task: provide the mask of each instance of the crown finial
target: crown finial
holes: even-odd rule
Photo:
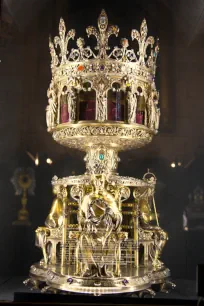
[[[151,48],[153,48],[154,42],[154,37],[150,36],[147,39],[147,36],[148,30],[147,25],[145,18],[142,22],[140,29],[140,33],[136,30],[132,30],[131,34],[132,40],[136,40],[135,39],[138,41],[139,49],[138,53],[139,57],[139,64],[141,64],[145,65],[145,58],[147,57],[146,52],[148,46],[151,45]]]
[[[75,30],[71,29],[66,35],[66,28],[64,20],[61,17],[59,25],[59,36],[56,36],[54,39],[54,44],[56,49],[59,45],[60,51],[59,57],[61,57],[61,65],[66,64],[67,60],[67,56],[68,52],[67,47],[68,47],[68,43],[70,39],[74,39],[75,35]],[[52,57],[53,65],[55,65],[56,66],[59,62],[59,58],[57,62],[56,55],[57,54],[53,52],[54,48],[53,44],[50,40],[49,47],[50,45],[50,52]]]
[[[97,45],[95,49],[100,51],[99,52],[98,57],[101,59],[107,58],[107,54],[106,51],[110,49],[108,45],[108,41],[110,36],[113,35],[117,36],[119,31],[119,30],[118,26],[116,26],[108,25],[108,18],[106,13],[105,10],[102,10],[101,14],[99,15],[98,22],[98,26],[99,30],[92,26],[87,27],[87,29],[86,29],[88,37],[92,35],[96,37],[97,41]]]

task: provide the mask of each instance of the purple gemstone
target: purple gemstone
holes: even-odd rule
[[[73,281],[73,279],[72,278],[68,278],[67,281],[70,285]]]
[[[129,283],[127,279],[124,279],[122,282],[125,286]]]
[[[100,68],[101,71],[104,71],[105,67],[104,65],[101,65]]]

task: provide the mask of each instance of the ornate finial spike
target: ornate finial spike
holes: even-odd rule
[[[147,36],[148,30],[147,26],[146,19],[143,19],[140,29],[140,33],[142,41],[143,40],[145,40]]]
[[[60,18],[59,29],[59,35],[61,39],[62,37],[62,40],[65,36],[66,28],[65,23],[63,19],[64,18]]]

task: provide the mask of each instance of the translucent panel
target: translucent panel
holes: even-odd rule
[[[83,91],[80,91],[79,98],[79,120],[95,120],[96,102],[96,94],[94,90],[89,86],[87,85],[90,83],[86,83]]]
[[[68,107],[67,96],[68,95],[64,94],[61,96],[60,107],[60,119],[61,123],[65,123],[69,121],[69,116]]]
[[[120,90],[120,84],[116,83],[114,83],[112,87],[113,88],[108,91],[108,120],[113,121],[124,121],[124,114],[125,96],[124,92]]]

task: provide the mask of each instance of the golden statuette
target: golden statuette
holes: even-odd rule
[[[169,280],[170,272],[161,261],[160,257],[168,237],[167,233],[160,227],[154,199],[156,177],[148,171],[142,179],[120,176],[117,171],[119,161],[118,151],[141,147],[151,142],[159,127],[160,110],[158,104],[159,96],[155,83],[156,62],[159,49],[158,42],[148,35],[146,20],[141,23],[140,31],[132,30],[131,37],[135,49],[130,49],[128,39],[122,38],[118,47],[110,48],[108,38],[112,35],[118,36],[119,26],[109,25],[106,13],[102,10],[96,27],[90,26],[86,28],[87,35],[96,37],[96,45],[93,50],[85,44],[85,40],[80,37],[76,39],[76,48],[69,49],[69,41],[75,39],[75,29],[67,31],[63,18],[59,24],[59,35],[49,41],[51,60],[52,79],[48,91],[48,105],[46,109],[46,118],[48,130],[59,144],[85,152],[86,171],[83,175],[59,178],[54,176],[52,180],[54,199],[44,227],[39,227],[36,231],[36,245],[42,249],[42,260],[30,267],[30,278],[24,282],[34,288],[41,288],[42,292],[64,292],[85,293],[95,295],[137,292],[140,297],[146,293],[154,295],[154,285],[164,290],[174,286]]]

